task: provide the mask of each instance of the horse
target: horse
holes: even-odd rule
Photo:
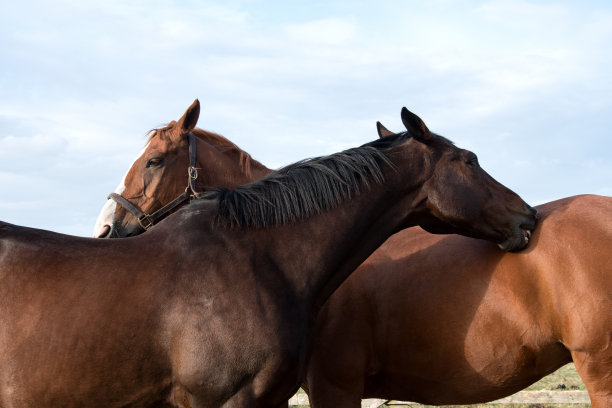
[[[335,154],[298,162],[233,190],[221,188],[205,192],[143,234],[127,239],[103,239],[81,238],[4,223],[0,223],[0,405],[4,407],[279,407],[298,389],[304,371],[313,318],[332,292],[392,233],[413,225],[426,225],[436,229],[488,239],[511,251],[524,248],[536,222],[535,212],[520,197],[500,184],[479,167],[474,154],[429,131],[419,117],[403,108],[402,119],[408,131]],[[166,132],[175,141],[187,139],[193,123],[189,114]]]
[[[417,227],[403,230],[393,235],[363,263],[331,297],[318,315],[313,349],[304,386],[314,407],[341,406],[358,407],[360,398],[371,397],[406,400],[432,404],[467,404],[485,402],[511,395],[573,360],[595,407],[609,406],[612,384],[607,383],[607,360],[612,360],[605,351],[612,326],[607,313],[606,283],[602,283],[610,273],[607,251],[612,242],[609,223],[612,198],[590,195],[562,199],[536,207],[541,220],[535,237],[537,244],[517,254],[505,254],[486,242],[457,236],[434,236]],[[154,194],[179,195],[181,184],[163,180]],[[235,161],[222,169],[206,168],[212,174],[233,174],[240,170]],[[131,191],[147,182],[130,173],[126,188]],[[115,219],[121,225],[132,216],[118,208]],[[377,122],[377,128],[380,138],[394,133]],[[223,185],[223,179],[207,179],[211,185]],[[113,217],[102,217],[110,226]],[[592,298],[589,287],[598,295]],[[184,175],[184,168],[174,170]]]
[[[463,237],[428,234],[419,228],[406,229],[392,236],[359,267],[334,293],[319,313],[304,385],[312,407],[359,407],[362,398],[378,398],[417,402],[430,405],[458,405],[483,403],[511,395],[572,361],[586,386],[593,408],[612,407],[612,349],[610,345],[612,334],[612,266],[610,252],[612,244],[612,198],[592,195],[581,195],[562,199],[538,206],[538,225],[527,249],[518,253],[504,253],[487,242]]]

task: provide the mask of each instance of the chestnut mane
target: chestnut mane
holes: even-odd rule
[[[235,155],[237,159],[236,161],[247,177],[253,176],[251,172],[253,167],[265,167],[260,163],[251,157],[250,154],[243,150],[235,144],[223,136],[213,132],[198,128],[194,128],[192,132],[197,138],[207,143],[222,153],[227,154]],[[152,129],[147,133],[147,143],[151,142],[155,137],[166,139],[169,132],[173,131],[177,122],[173,121],[168,124],[160,128]]]

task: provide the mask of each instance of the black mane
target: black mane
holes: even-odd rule
[[[384,180],[381,164],[390,162],[384,152],[386,148],[399,144],[408,138],[406,133],[380,139],[362,146],[327,156],[309,159],[292,164],[281,169],[252,183],[230,190],[222,188],[209,191],[202,196],[202,200],[216,200],[218,210],[217,221],[224,226],[245,228],[264,228],[299,221],[335,207],[347,199],[370,187],[371,183],[382,184]]]

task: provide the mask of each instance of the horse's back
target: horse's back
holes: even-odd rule
[[[28,261],[35,261],[32,255],[39,252],[40,246],[38,243],[40,241],[39,234],[44,231],[12,224],[0,221],[0,279],[13,272],[15,266],[18,266]],[[20,269],[26,269],[24,264]]]
[[[588,234],[594,229],[597,231],[608,231],[612,230],[612,197],[596,195],[579,195],[565,198],[544,204],[537,207],[540,220],[548,223],[549,218],[561,228],[571,228],[572,232],[581,230]]]
[[[101,240],[96,240],[63,234],[45,230],[11,224],[0,221],[0,279],[12,278],[27,279],[36,279],[46,275],[50,276],[54,272],[60,274],[63,270],[69,271],[72,276],[81,274],[82,269],[63,267],[72,264],[80,264],[91,269],[96,263],[96,254],[102,253],[101,248],[106,244]],[[6,287],[6,283],[2,286]]]

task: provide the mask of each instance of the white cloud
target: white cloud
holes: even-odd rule
[[[356,26],[353,22],[338,18],[327,18],[319,20],[306,22],[301,24],[287,25],[285,30],[291,38],[299,42],[319,46],[337,46],[346,44],[355,39],[357,30]]]
[[[202,104],[200,126],[224,134],[271,167],[353,146],[375,138],[374,121],[380,120],[392,129],[403,129],[398,112],[405,105],[424,119],[431,128],[476,151],[493,175],[534,197],[548,197],[582,188],[588,171],[590,191],[607,191],[612,182],[602,159],[609,142],[612,84],[610,79],[612,28],[611,7],[582,4],[495,1],[475,2],[458,7],[455,2],[328,2],[294,10],[297,6],[236,1],[230,3],[206,2],[80,2],[68,1],[8,5],[1,37],[3,55],[0,67],[0,173],[11,174],[18,166],[34,169],[17,182],[7,176],[0,179],[5,207],[14,212],[0,214],[0,220],[18,215],[17,197],[22,185],[43,181],[51,203],[74,194],[76,186],[88,185],[88,191],[79,191],[83,212],[91,211],[92,225],[106,193],[113,189],[144,142],[144,132],[179,117],[196,96]],[[589,168],[573,167],[578,175],[562,183],[554,180],[572,160],[590,162]],[[582,140],[599,141],[575,148],[577,127]],[[74,215],[74,225],[83,223],[85,215]],[[56,227],[74,231],[67,220]],[[46,163],[44,171],[31,165],[36,163]],[[89,236],[91,225],[82,233]],[[63,220],[73,217],[66,211]]]

